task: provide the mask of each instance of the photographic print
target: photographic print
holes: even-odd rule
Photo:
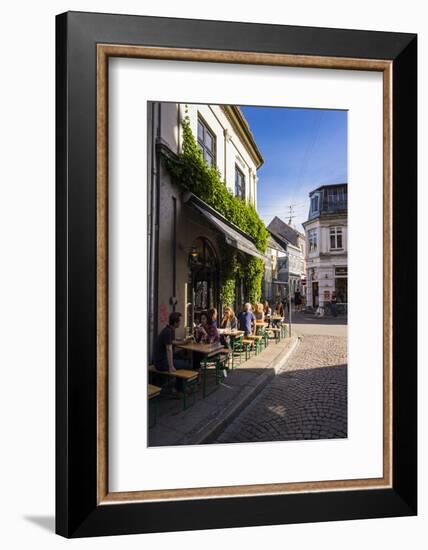
[[[347,110],[157,102],[148,102],[149,198],[149,215],[160,221],[155,231],[148,231],[148,394],[148,446],[247,443],[347,438],[347,423],[348,205],[348,145]]]
[[[405,237],[416,220],[416,36],[399,33],[263,25],[73,12],[57,16],[57,209],[56,532],[73,537],[414,515],[416,511],[416,361],[411,352],[416,330],[416,310],[403,298],[410,267],[416,263],[415,242]]]

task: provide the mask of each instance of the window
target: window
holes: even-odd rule
[[[338,226],[336,227],[330,227],[330,249],[333,250],[343,249],[343,238],[342,227]]]
[[[309,250],[310,252],[318,250],[317,249],[317,233],[316,229],[312,229],[308,231],[308,236]]]
[[[245,201],[245,177],[242,171],[236,166],[235,167],[235,196],[240,198]]]
[[[204,159],[209,166],[215,166],[216,162],[215,155],[215,149],[216,145],[215,136],[213,132],[212,132],[201,118],[198,118],[198,144],[201,150]]]
[[[338,187],[336,188],[329,188],[327,192],[328,202],[328,206],[330,210],[341,209],[346,208],[347,204],[347,189],[343,187]]]
[[[320,196],[316,195],[311,198],[311,210],[314,214],[314,212],[318,212],[319,208],[319,197]]]

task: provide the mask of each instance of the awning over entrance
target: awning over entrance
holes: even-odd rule
[[[258,250],[248,235],[232,224],[223,216],[207,204],[191,193],[187,193],[184,198],[184,202],[192,205],[195,209],[200,214],[213,226],[225,236],[225,240],[227,244],[245,253],[259,258],[266,262],[267,258],[260,252]]]

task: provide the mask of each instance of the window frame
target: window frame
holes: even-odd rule
[[[330,226],[329,229],[329,247],[330,251],[337,251],[344,250],[344,246],[343,240],[344,234],[343,227],[345,226],[338,225],[336,226]],[[341,241],[341,246],[338,246],[338,239],[340,235]],[[334,242],[335,246],[332,246],[332,237],[334,238]]]
[[[197,143],[201,151],[203,159],[209,166],[213,167],[217,167],[217,137],[215,133],[211,128],[206,122],[202,115],[198,111],[197,122],[197,129],[196,133]],[[205,141],[205,136],[207,133],[211,137],[212,143],[212,150],[210,150]],[[203,129],[203,138],[204,139],[200,140],[199,133],[199,125],[201,125]],[[207,162],[205,152],[212,158],[212,163],[210,164]]]
[[[236,162],[235,165],[235,197],[237,197],[244,201],[246,200],[246,178],[244,172],[240,168]],[[237,176],[239,173],[242,177],[242,195],[237,194]]]
[[[317,193],[311,197],[311,214],[314,214],[319,212],[320,210],[320,195]],[[317,209],[313,208],[313,206],[316,201],[316,203]]]
[[[316,228],[314,228],[308,230],[308,245],[309,253],[314,252],[318,250],[318,232]]]

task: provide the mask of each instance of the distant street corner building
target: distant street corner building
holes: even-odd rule
[[[276,244],[271,247],[273,257],[276,257],[277,268],[272,277],[272,290],[267,294],[271,300],[277,300],[287,298],[289,290],[293,296],[296,290],[305,295],[306,272],[305,257],[305,236],[299,231],[276,216],[275,216],[270,223],[267,228],[270,233],[272,242]],[[285,253],[278,252],[278,244]]]
[[[310,204],[308,220],[303,223],[306,235],[307,297],[307,305],[315,310],[319,308],[324,308],[331,300],[333,292],[335,292],[338,304],[345,313],[347,311],[348,295],[348,258],[347,235],[347,183],[324,185],[310,192],[309,196]]]

